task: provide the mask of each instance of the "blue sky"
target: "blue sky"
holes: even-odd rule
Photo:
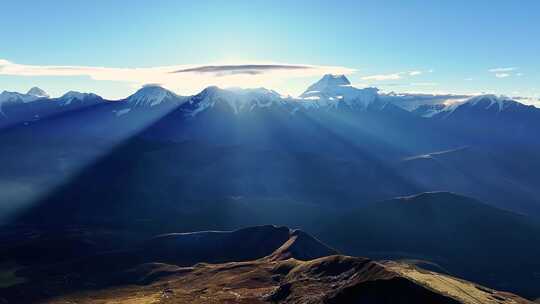
[[[179,93],[190,94],[215,81],[219,85],[263,85],[283,93],[298,94],[324,72],[345,72],[355,86],[376,86],[386,91],[409,92],[489,93],[540,97],[540,17],[540,1],[284,1],[99,1],[26,1],[22,0],[1,2],[0,35],[0,90],[25,91],[34,84],[57,96],[68,90],[92,91],[109,98],[119,98],[129,95],[144,83],[159,82]],[[214,74],[196,75],[180,74],[161,79],[152,67],[179,68],[225,64],[280,64],[315,67],[307,72],[274,71],[254,76],[255,81]],[[77,69],[77,73],[63,75],[66,68]],[[97,74],[95,67],[107,68]]]

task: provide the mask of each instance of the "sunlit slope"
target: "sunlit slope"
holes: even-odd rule
[[[465,304],[488,303],[530,303],[524,299],[513,294],[495,290],[453,277],[394,262],[378,262],[365,258],[340,255],[334,250],[303,231],[273,226],[260,226],[231,231],[212,231],[161,235],[130,249],[91,254],[81,258],[67,259],[59,263],[43,264],[24,268],[16,273],[21,279],[3,291],[3,297],[9,301],[16,299],[18,303],[184,303],[295,303],[432,303]]]

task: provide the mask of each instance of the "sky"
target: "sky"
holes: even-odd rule
[[[285,94],[298,95],[310,84],[326,73],[346,74],[355,87],[375,86],[385,91],[468,94],[489,93],[540,98],[540,0],[508,1],[417,1],[301,1],[135,1],[9,0],[0,2],[0,90],[25,91],[36,85],[57,97],[70,90],[95,93],[111,99],[126,97],[145,84],[158,83],[182,95],[194,94],[209,85],[251,87],[263,86]]]

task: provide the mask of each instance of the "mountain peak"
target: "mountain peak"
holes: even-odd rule
[[[72,102],[77,101],[81,102],[82,101],[101,99],[101,97],[93,93],[83,93],[75,91],[69,91],[62,96],[58,99],[62,102],[62,105],[70,105]]]
[[[461,102],[457,102],[443,107],[429,113],[429,116],[423,115],[421,116],[428,117],[434,116],[447,119],[451,117],[467,115],[472,115],[479,112],[495,114],[498,115],[503,112],[509,112],[513,115],[519,111],[529,112],[531,110],[529,106],[512,99],[506,96],[490,94],[484,94],[471,97]],[[538,110],[534,107],[533,105],[534,110]],[[509,111],[505,110],[512,109]]]
[[[69,98],[82,99],[88,96],[97,96],[96,94],[90,93],[84,93],[76,91],[68,91],[68,92],[64,94],[61,98]]]
[[[498,96],[493,94],[487,94],[485,95],[481,95],[472,97],[467,101],[470,105],[475,106],[482,106],[488,109],[494,107],[500,112],[509,106],[517,103],[519,103],[507,97],[502,95]]]
[[[209,86],[204,89],[198,94],[196,95],[203,95],[205,96],[217,94],[220,92],[226,91],[214,85],[213,86]]]
[[[164,88],[158,84],[146,84],[136,92],[132,95],[127,98],[127,101],[136,105],[139,106],[145,105],[150,106],[154,106],[162,103],[163,101],[179,99],[181,97],[174,93]]]
[[[352,86],[349,80],[343,75],[326,74],[318,81],[309,87],[300,97],[305,100],[309,100],[309,106],[313,106],[317,107],[330,105],[336,107],[343,102],[348,106],[366,108],[378,98],[378,89],[374,88],[366,88],[360,89]]]
[[[320,80],[308,87],[308,88],[301,96],[301,97],[309,95],[313,93],[318,93],[330,91],[334,91],[337,87],[338,88],[345,86],[350,86],[351,84],[349,80],[347,79],[345,75],[325,74]]]
[[[37,99],[45,97],[46,96],[39,96],[31,94],[24,94],[16,92],[7,91],[3,91],[0,95],[0,103],[7,102],[24,102],[22,103],[31,102],[37,100]]]
[[[27,93],[27,95],[29,95],[41,98],[46,98],[50,97],[46,92],[38,87],[32,87]]]
[[[235,87],[231,88],[223,89],[216,86],[209,86],[198,94],[190,98],[186,105],[185,111],[189,113],[190,116],[194,116],[207,109],[212,108],[217,105],[224,105],[235,114],[246,111],[248,112],[253,110],[256,108],[265,108],[274,105],[279,105],[285,102],[279,93],[265,88],[239,88]]]
[[[145,84],[138,90],[137,91],[135,94],[139,93],[143,93],[147,94],[153,92],[171,92],[158,84]]]
[[[325,81],[334,85],[349,85],[351,84],[347,77],[345,75],[341,74],[325,74],[321,80],[319,81]]]

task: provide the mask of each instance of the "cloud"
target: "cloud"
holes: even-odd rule
[[[533,97],[519,96],[513,96],[512,99],[514,99],[524,104],[528,105],[532,105],[536,107],[540,107],[540,98]]]
[[[488,70],[488,72],[495,73],[506,72],[510,72],[518,69],[515,67],[500,67],[498,68],[493,68]]]
[[[240,74],[255,75],[260,74],[271,71],[286,70],[296,70],[311,69],[311,66],[303,65],[294,65],[272,64],[246,64],[242,65],[215,65],[201,66],[174,71],[171,73],[188,73],[192,72],[201,73],[206,73],[213,74],[217,76],[222,76],[234,74]]]
[[[164,85],[160,83],[146,83],[148,84],[144,84],[142,87],[146,88],[147,87],[161,87]]]
[[[509,73],[516,70],[519,68],[513,67],[501,67],[499,68],[493,68],[488,70],[488,72],[493,73],[496,78],[505,78],[509,77],[513,75],[521,76],[523,74],[521,73],[517,73],[515,74]]]
[[[378,81],[397,80],[401,79],[405,76],[416,76],[420,75],[424,73],[424,71],[418,70],[411,70],[413,71],[404,72],[400,72],[388,74],[381,74],[365,76],[361,78],[362,80],[373,81]],[[430,73],[434,71],[433,70],[429,70],[426,72]]]
[[[400,76],[404,73],[395,73],[391,74],[381,74],[377,75],[365,76],[361,78],[362,80],[375,81],[376,81],[397,80],[402,78],[402,76]]]
[[[466,81],[473,81],[474,79],[470,77],[468,78],[463,79]]]
[[[343,74],[348,75],[354,73],[355,69],[339,66],[325,66],[302,64],[296,64],[265,62],[243,62],[231,64],[181,65],[163,66],[143,68],[119,68],[88,66],[63,66],[41,65],[27,65],[14,63],[0,58],[0,75],[29,76],[85,76],[95,80],[125,82],[136,86],[140,86],[146,83],[158,83],[168,88],[184,94],[193,94],[210,85],[216,85],[222,87],[258,87],[262,86],[273,87],[278,87],[293,78],[319,77],[325,74]]]
[[[364,85],[354,85],[357,87],[363,87],[367,86],[380,88],[378,87],[402,87],[408,85],[404,83],[394,83],[382,82],[378,83],[374,82],[376,83],[371,83]]]

